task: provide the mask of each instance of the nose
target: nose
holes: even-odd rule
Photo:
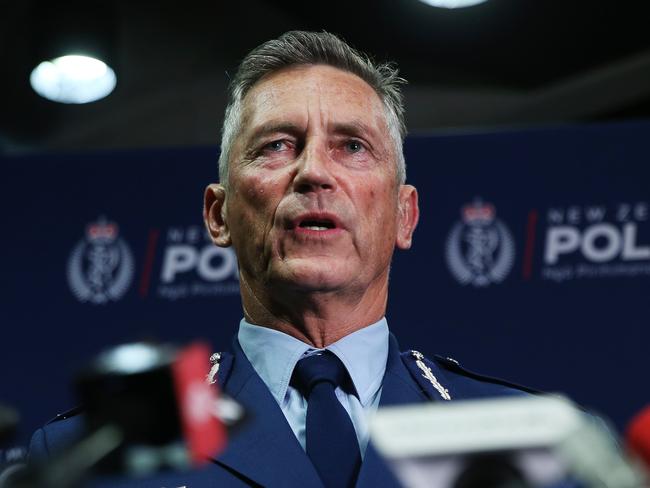
[[[297,162],[296,173],[294,177],[294,191],[300,193],[304,193],[326,191],[333,191],[336,187],[336,179],[333,173],[333,164],[325,147],[320,146],[317,141],[311,141],[311,143],[306,144]]]

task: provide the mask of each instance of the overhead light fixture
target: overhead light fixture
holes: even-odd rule
[[[115,54],[117,13],[114,0],[98,0],[91,2],[84,0],[68,0],[61,5],[57,2],[40,2],[34,12],[35,16],[33,66],[29,81],[35,92],[48,100],[68,104],[84,104],[104,98],[112,92],[116,86],[116,58]]]
[[[488,0],[419,0],[426,4],[431,6],[440,8],[453,9],[469,7],[477,5],[485,2]]]
[[[112,92],[116,85],[116,76],[114,71],[101,60],[89,56],[79,55],[66,55],[47,61],[41,62],[32,72],[30,76],[30,84],[38,94],[47,99],[57,102],[71,104],[80,104],[92,102],[105,97]]]

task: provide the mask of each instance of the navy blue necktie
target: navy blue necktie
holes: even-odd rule
[[[335,387],[351,383],[345,367],[335,355],[327,351],[300,360],[295,367],[292,380],[294,385],[308,401],[306,424],[306,451],[321,479],[327,488],[337,488],[354,487],[361,462],[361,458],[356,433],[350,417],[335,395]]]

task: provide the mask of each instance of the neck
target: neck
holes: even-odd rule
[[[316,348],[323,348],[354,332],[378,321],[386,314],[388,276],[382,277],[365,289],[357,292],[344,291],[316,291],[288,290],[283,293],[276,293],[272,296],[264,293],[258,293],[259,289],[269,289],[270,287],[258,288],[254,286],[241,274],[240,278],[241,292],[245,318],[248,322],[277,330],[292,336]]]

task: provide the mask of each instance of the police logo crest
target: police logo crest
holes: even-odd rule
[[[462,220],[454,225],[447,239],[445,252],[447,264],[453,277],[462,285],[472,284],[477,287],[484,287],[494,283],[500,283],[506,278],[514,263],[515,247],[513,239],[510,232],[502,222],[496,218],[496,211],[493,205],[477,200],[471,204],[463,206],[461,210]]]
[[[86,236],[74,248],[68,261],[67,272],[68,283],[72,292],[79,301],[100,304],[118,300],[126,293],[132,281],[134,262],[132,254],[126,243],[119,236],[119,229],[116,223],[106,221],[103,217],[96,222],[89,224],[86,228]]]

